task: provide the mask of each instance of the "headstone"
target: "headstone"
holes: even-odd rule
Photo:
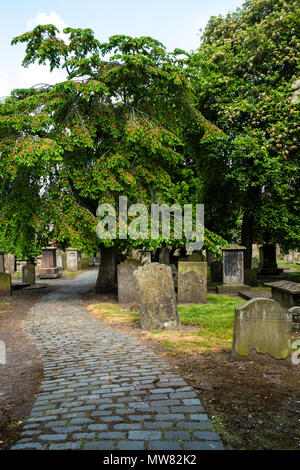
[[[42,267],[42,256],[38,256],[40,257],[35,258],[36,271],[36,275],[39,275],[40,274],[40,270]]]
[[[294,306],[288,310],[292,315],[292,326],[293,332],[295,332],[300,333],[300,306]]]
[[[245,287],[244,284],[244,257],[243,253],[246,248],[242,246],[236,245],[232,245],[227,248],[222,248],[223,264],[223,284],[217,287],[217,292],[221,294],[232,293],[237,293],[240,289]]]
[[[167,247],[163,247],[160,249],[159,256],[159,263],[161,264],[170,265],[170,252],[168,248]]]
[[[280,258],[281,256],[281,252],[280,247],[277,243],[276,246],[276,258]]]
[[[206,302],[207,290],[207,263],[197,261],[193,262],[187,261],[180,261],[178,264],[178,303],[202,303]]]
[[[211,280],[212,282],[221,283],[223,282],[223,267],[222,263],[218,260],[215,261],[214,261],[210,264]]]
[[[0,251],[0,273],[4,273],[5,271],[4,255],[4,252],[2,251]]]
[[[251,269],[258,269],[259,267],[259,258],[257,257],[252,257],[251,264]]]
[[[34,285],[35,285],[35,265],[24,265],[22,269],[22,282],[27,284]]]
[[[17,272],[21,272],[22,274],[22,270],[23,266],[27,265],[28,260],[24,260],[18,259],[16,261],[16,270]]]
[[[145,330],[171,330],[180,328],[180,323],[178,313],[174,285],[172,277],[171,268],[163,264],[155,263],[151,263],[138,268],[134,273],[137,283],[138,302],[139,308],[141,328]]]
[[[271,287],[272,294],[272,298],[279,303],[284,306],[288,308],[298,305],[300,305],[300,284],[296,282],[284,281],[278,281],[274,282],[264,284],[266,285],[264,286]]]
[[[59,274],[59,269],[57,265],[56,256],[56,252],[57,248],[55,247],[48,247],[42,249],[42,264],[40,268],[39,269],[39,275],[40,279],[49,279],[62,277],[61,276],[60,272]]]
[[[141,262],[141,264],[151,263],[151,253],[150,251],[134,250],[135,249],[131,250],[129,257],[131,259],[135,259]]]
[[[2,273],[4,272],[0,273],[0,296],[10,296],[11,294],[12,289],[11,282],[11,275],[6,273]]]
[[[243,306],[235,308],[234,338],[233,343],[233,354],[235,358],[246,358],[251,359],[257,357],[256,354],[265,355],[260,357],[265,360],[268,360],[268,355],[276,359],[285,359],[289,356],[290,340],[292,329],[292,314],[283,309],[278,303],[271,299],[261,298],[258,298],[247,301]]]
[[[252,247],[252,257],[259,259],[259,248],[257,244],[253,244]]]
[[[259,267],[260,267],[259,273],[263,275],[276,275],[280,274],[284,271],[283,270],[278,268],[276,258],[276,246],[272,244],[267,244],[260,247],[260,263]]]
[[[61,270],[65,270],[66,268],[66,255],[63,250],[57,249],[56,253],[57,267]]]
[[[66,268],[68,271],[75,272],[79,270],[80,270],[80,258],[79,253],[77,249],[69,248],[68,248],[66,252]]]
[[[244,282],[245,284],[250,286],[255,287],[258,285],[257,278],[257,270],[255,269],[249,269],[245,268],[244,271]]]
[[[14,274],[16,270],[15,261],[15,255],[11,254],[5,254],[4,258],[5,272],[11,275],[13,275]]]
[[[118,283],[118,302],[122,304],[131,304],[137,301],[137,293],[136,278],[134,277],[134,273],[142,264],[141,262],[135,259],[128,259],[118,265],[117,269]]]

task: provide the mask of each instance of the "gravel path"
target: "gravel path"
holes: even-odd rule
[[[11,449],[63,450],[67,449],[104,450],[210,450],[223,449],[219,436],[212,431],[212,425],[195,393],[180,376],[174,373],[168,364],[132,337],[104,325],[85,311],[79,296],[95,283],[96,271],[88,271],[73,279],[56,281],[60,288],[42,298],[40,302],[33,306],[24,327],[26,334],[35,343],[42,360],[44,373],[39,395],[23,428],[20,439]]]

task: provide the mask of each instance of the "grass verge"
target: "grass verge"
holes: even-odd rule
[[[177,331],[158,330],[145,333],[168,348],[181,350],[185,352],[207,352],[219,349],[230,349],[232,342],[234,318],[234,308],[241,305],[246,302],[240,298],[223,295],[208,294],[206,304],[187,304],[178,306],[178,311],[182,327]],[[124,323],[132,323],[139,324],[139,316],[138,312],[129,310],[131,308],[123,308],[117,304],[104,304],[97,304],[91,305],[87,308],[94,316],[111,324]],[[132,306],[132,310],[136,306]]]

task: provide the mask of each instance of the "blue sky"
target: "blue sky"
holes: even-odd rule
[[[60,29],[67,26],[93,29],[97,38],[102,41],[106,41],[110,35],[123,34],[134,36],[151,36],[161,41],[170,51],[177,47],[189,50],[196,49],[199,44],[199,29],[204,28],[211,15],[225,14],[243,5],[243,0],[125,0],[51,0],[17,0],[9,1],[1,0],[0,32],[1,55],[0,70],[0,97],[9,94],[10,90],[17,87],[28,87],[38,83],[53,83],[63,80],[64,76],[62,72],[57,71],[50,74],[46,67],[34,65],[25,70],[21,65],[25,49],[23,45],[11,46],[10,42],[13,37],[31,29],[38,24],[55,23]]]

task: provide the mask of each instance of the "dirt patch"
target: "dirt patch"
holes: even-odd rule
[[[215,429],[221,436],[224,443],[228,448],[250,450],[273,450],[278,449],[300,450],[300,366],[294,366],[281,363],[268,365],[252,361],[244,362],[234,361],[231,356],[230,350],[218,350],[208,353],[191,354],[178,350],[174,350],[164,347],[159,340],[148,333],[140,330],[139,326],[134,323],[122,323],[112,322],[104,318],[100,320],[114,328],[131,335],[142,342],[171,364],[175,371],[181,375],[197,392],[207,412],[212,419]],[[114,302],[112,298],[87,294],[83,296],[86,308],[92,304]]]
[[[0,365],[0,450],[9,449],[16,440],[22,427],[22,423],[28,416],[39,390],[42,373],[42,365],[37,351],[35,347],[25,335],[22,329],[22,323],[26,318],[30,309],[41,297],[55,288],[47,287],[47,289],[36,291],[14,291],[12,298],[7,303],[3,303],[0,312],[0,340],[5,342],[6,350],[6,365]]]

